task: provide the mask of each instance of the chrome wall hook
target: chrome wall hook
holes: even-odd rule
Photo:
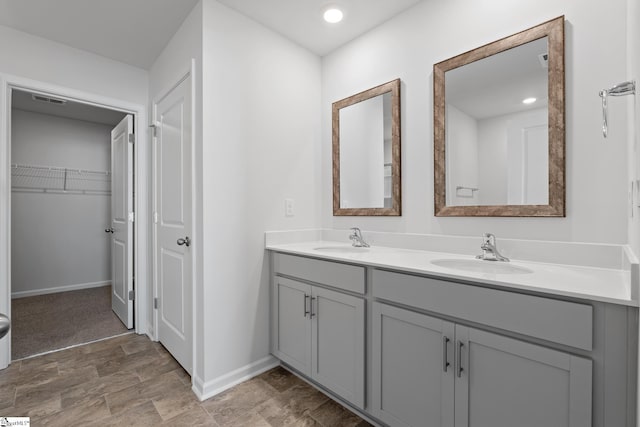
[[[634,80],[617,84],[612,87],[608,89],[604,89],[599,92],[599,95],[602,99],[602,106],[603,118],[602,131],[605,138],[608,136],[608,111],[607,100],[608,96],[616,96],[635,95],[636,91],[636,85]]]

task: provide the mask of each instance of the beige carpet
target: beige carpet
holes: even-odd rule
[[[12,301],[12,360],[20,359],[28,356],[117,335],[127,332],[126,328],[111,309],[111,286],[103,287],[14,299]]]

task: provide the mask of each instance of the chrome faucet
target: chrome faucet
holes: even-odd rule
[[[483,242],[481,246],[483,253],[476,256],[476,258],[488,261],[500,261],[507,262],[511,261],[508,258],[501,255],[497,248],[495,236],[490,233],[483,233]]]
[[[350,240],[352,240],[352,246],[357,247],[370,247],[370,245],[364,241],[360,228],[354,227],[352,228],[351,229],[352,233],[349,237]]]

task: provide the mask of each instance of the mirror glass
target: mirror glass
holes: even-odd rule
[[[548,112],[547,103],[548,81],[547,46],[548,36],[472,63],[445,72],[446,113],[446,141],[445,156],[447,160],[446,175],[447,205],[548,205]]]
[[[434,136],[435,208],[436,216],[564,216],[564,16],[434,65]]]
[[[340,208],[391,208],[391,93],[386,93],[340,109],[340,190]]]
[[[400,215],[400,199],[399,194],[400,182],[399,79],[337,102],[333,104],[334,215]]]

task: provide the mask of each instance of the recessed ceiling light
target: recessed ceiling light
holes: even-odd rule
[[[324,12],[323,16],[325,21],[329,23],[336,23],[340,22],[343,18],[343,13],[340,9],[333,7],[331,7]]]
[[[523,104],[531,104],[535,102],[536,102],[537,99],[533,97],[529,97],[531,98],[527,98],[522,101]]]

